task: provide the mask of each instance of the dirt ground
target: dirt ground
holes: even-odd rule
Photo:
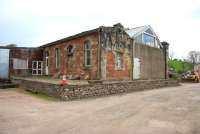
[[[97,98],[87,99],[67,102],[55,101],[48,101],[25,94],[12,89],[4,89],[0,90],[0,134],[200,134],[200,84],[185,84],[181,86],[141,92],[136,92],[127,94]]]

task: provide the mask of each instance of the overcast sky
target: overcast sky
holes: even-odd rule
[[[0,45],[4,45],[14,43],[20,46],[29,47],[35,47],[84,31],[99,27],[100,26],[111,26],[119,22],[126,27],[131,28],[144,25],[151,25],[161,41],[166,41],[170,43],[170,51],[174,51],[175,57],[180,58],[187,56],[188,51],[192,50],[196,50],[200,51],[200,0],[164,0],[166,1],[158,0],[111,0],[58,0],[0,0]]]

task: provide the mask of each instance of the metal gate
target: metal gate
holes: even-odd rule
[[[9,79],[9,49],[0,49],[0,79]]]

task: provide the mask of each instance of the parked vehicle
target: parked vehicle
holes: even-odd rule
[[[188,72],[182,74],[182,81],[188,81],[195,82],[199,83],[200,80],[199,73],[195,71],[190,72],[192,71],[188,71]]]

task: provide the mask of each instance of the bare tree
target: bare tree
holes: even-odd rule
[[[172,60],[174,59],[175,52],[172,50],[169,52],[169,59]]]
[[[15,44],[10,44],[6,45],[6,47],[17,47],[17,45]]]
[[[196,64],[200,62],[200,52],[198,51],[190,51],[188,54],[188,60],[194,64]]]

